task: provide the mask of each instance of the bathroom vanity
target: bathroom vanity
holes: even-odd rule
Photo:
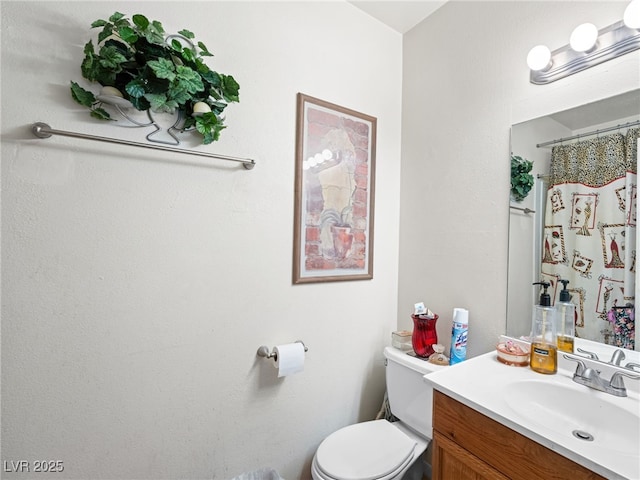
[[[437,391],[434,394],[434,429],[432,467],[432,479],[482,480],[535,479],[601,479],[605,478],[514,431],[442,393]]]
[[[499,362],[494,351],[424,377],[434,387],[432,480],[531,479],[640,479],[640,380],[625,379],[629,396],[618,397],[580,385],[572,380],[576,364],[566,359],[560,360],[558,373],[554,375],[541,375],[526,367],[507,366]],[[603,377],[608,378],[616,370],[613,366],[599,365]]]

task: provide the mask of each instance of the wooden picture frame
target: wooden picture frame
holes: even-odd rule
[[[378,119],[298,92],[297,99],[293,273],[293,284],[369,279],[373,279],[373,255],[376,131]]]

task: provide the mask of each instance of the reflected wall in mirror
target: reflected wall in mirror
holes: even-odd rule
[[[561,288],[560,279],[570,280],[569,289],[576,308],[576,336],[593,341],[639,350],[638,343],[634,341],[635,318],[630,318],[628,309],[618,308],[635,303],[637,272],[635,265],[636,240],[635,235],[636,213],[635,209],[638,138],[640,131],[640,89],[511,126],[511,154],[533,161],[534,188],[522,202],[511,201],[509,228],[509,267],[508,276],[507,335],[515,337],[528,336],[531,328],[532,305],[538,301],[539,291],[534,282],[545,281],[552,284],[549,290],[553,302],[557,301]]]

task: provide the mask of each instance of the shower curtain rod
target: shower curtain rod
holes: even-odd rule
[[[39,138],[48,138],[53,135],[58,135],[99,141],[118,144],[145,148],[186,154],[198,156],[242,163],[244,168],[248,170],[254,169],[255,161],[251,159],[240,158],[191,150],[175,148],[168,146],[149,144],[114,138],[97,136],[86,134],[53,129],[47,124],[42,122],[38,122],[32,125],[32,131],[35,136]]]
[[[601,129],[596,130],[591,132],[580,134],[568,137],[550,141],[542,143],[536,145],[537,148],[543,147],[576,139],[589,136],[616,130],[620,129],[629,128],[635,126],[640,125],[640,120],[636,121],[628,122],[627,123]]]

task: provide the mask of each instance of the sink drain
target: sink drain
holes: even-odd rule
[[[580,430],[574,430],[572,433],[575,437],[581,440],[589,441],[593,441],[594,439],[593,435],[592,435],[587,432]]]

